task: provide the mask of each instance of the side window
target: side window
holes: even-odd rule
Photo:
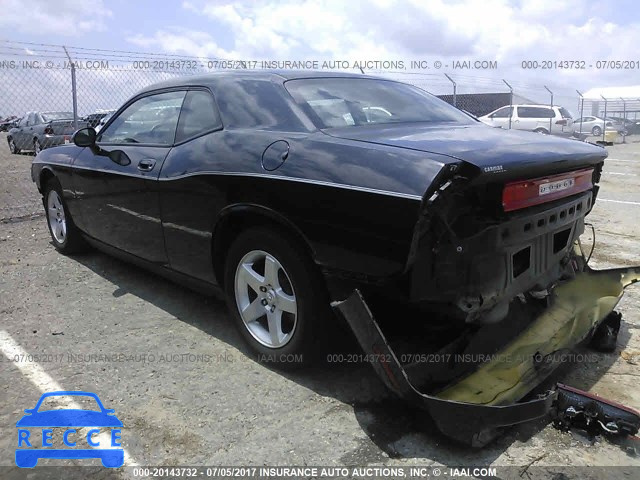
[[[28,115],[27,126],[32,126],[36,124],[36,117],[35,113],[31,113]]]
[[[556,116],[556,114],[552,108],[541,108],[540,111],[541,118],[555,118]]]
[[[533,113],[531,108],[527,107],[518,107],[517,109],[518,113],[518,117],[523,118],[531,118],[535,116],[535,115],[531,114]]]
[[[176,134],[176,143],[183,141],[203,133],[208,132],[222,128],[222,124],[217,107],[211,94],[204,91],[189,91],[186,95],[181,111]]]
[[[186,92],[180,91],[156,94],[144,97],[129,105],[105,130],[100,132],[98,141],[105,143],[145,143],[165,145],[170,145],[174,143],[176,129],[181,108]]]
[[[522,118],[554,118],[555,114],[551,108],[539,107],[518,107],[518,116]]]
[[[19,127],[23,127],[27,126],[28,120],[28,116],[24,116],[20,121],[18,125]]]
[[[495,112],[495,113],[491,115],[491,118],[508,118],[510,115],[511,107],[503,107]]]

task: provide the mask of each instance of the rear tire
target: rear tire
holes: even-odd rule
[[[12,154],[18,154],[20,153],[20,149],[16,146],[15,141],[12,137],[9,137],[8,140],[9,149]]]
[[[229,249],[225,266],[224,284],[228,307],[237,327],[260,361],[273,364],[286,369],[294,369],[310,363],[317,359],[323,343],[322,338],[329,326],[331,313],[325,284],[318,269],[302,246],[289,236],[279,230],[256,226],[240,233]]]
[[[535,133],[544,134],[548,134],[548,131],[546,129],[542,128],[538,128],[534,130]]]
[[[58,180],[52,177],[46,184],[44,191],[43,200],[47,222],[53,243],[56,249],[65,254],[76,253],[86,250],[87,244],[78,228],[76,227],[68,210],[62,194],[62,189]]]

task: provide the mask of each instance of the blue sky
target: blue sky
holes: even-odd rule
[[[497,70],[422,70],[422,76],[397,75],[437,93],[450,87],[442,72],[448,73],[458,81],[460,93],[474,89],[495,90],[505,77],[524,96],[543,98],[546,94],[543,85],[548,85],[567,97],[590,87],[640,84],[640,68],[622,70],[588,67],[601,60],[628,60],[640,63],[640,2],[629,0],[610,2],[578,0],[454,0],[380,0],[358,1],[326,0],[263,0],[230,2],[223,0],[185,0],[172,2],[121,0],[0,0],[0,56],[25,45],[2,41],[60,44],[76,47],[160,53],[191,57],[255,60],[279,59],[400,60],[422,59],[432,64],[437,60],[449,65],[454,60],[498,60]],[[586,62],[587,69],[530,70],[521,68],[524,60],[577,60]]]

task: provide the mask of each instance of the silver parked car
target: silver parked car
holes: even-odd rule
[[[531,131],[562,136],[572,136],[574,132],[572,125],[573,123],[572,116],[568,110],[560,106],[538,105],[515,105],[502,107],[486,115],[479,117],[479,120],[488,125],[496,127],[509,128],[509,123],[511,118],[511,129]]]
[[[621,121],[609,118],[604,119],[600,117],[592,116],[585,116],[575,120],[573,126],[575,132],[589,133],[595,136],[602,136],[603,128],[609,131],[618,131],[620,132],[624,130],[624,126]]]
[[[40,150],[54,146],[69,143],[75,130],[73,124],[73,114],[69,112],[28,112],[20,121],[17,126],[9,130],[7,137],[9,148],[12,153],[18,153],[22,150],[28,150],[33,151],[37,154]],[[78,125],[78,128],[85,127],[84,123]]]

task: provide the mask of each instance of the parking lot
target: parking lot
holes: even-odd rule
[[[50,243],[39,194],[30,178],[31,154],[10,155],[5,134],[0,134],[0,333],[2,390],[0,394],[0,463],[7,475],[22,478],[14,462],[16,423],[25,408],[32,408],[42,393],[58,389],[96,392],[107,408],[113,408],[124,425],[122,434],[126,465],[146,465],[487,465],[514,466],[534,473],[538,466],[640,465],[633,440],[617,444],[598,437],[594,442],[577,432],[562,433],[543,421],[514,427],[484,449],[473,450],[453,444],[437,433],[431,424],[388,393],[368,364],[326,363],[297,373],[283,373],[254,362],[228,317],[224,304],[97,252],[69,257],[58,254]],[[597,268],[640,263],[640,143],[610,146],[598,202],[588,219],[596,228],[596,244],[591,265]],[[587,361],[562,367],[552,378],[640,410],[640,286],[631,286],[619,307],[624,319],[614,354],[589,353]],[[582,471],[574,478],[601,478],[602,470]],[[9,352],[27,355],[15,361],[4,356]],[[589,248],[591,244],[590,229],[582,239]],[[344,348],[357,350],[355,343],[347,341]]]

